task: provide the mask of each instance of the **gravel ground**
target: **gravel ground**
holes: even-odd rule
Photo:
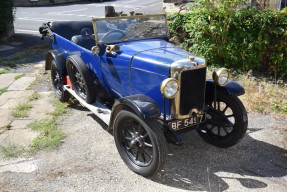
[[[58,126],[65,131],[66,135],[62,145],[55,151],[42,151],[34,157],[29,159],[20,159],[15,165],[25,162],[25,167],[31,167],[30,170],[7,171],[1,173],[1,163],[0,167],[0,191],[186,191],[280,191],[286,191],[287,185],[287,152],[284,148],[284,140],[282,132],[286,126],[286,120],[278,120],[266,115],[249,115],[250,122],[248,132],[240,144],[228,149],[220,149],[207,144],[194,131],[184,134],[185,144],[181,146],[168,145],[168,154],[164,169],[156,176],[149,178],[142,177],[130,171],[125,165],[117,152],[112,135],[106,131],[106,127],[95,115],[78,105],[73,105],[69,114],[58,119]]]
[[[57,150],[49,151],[42,151],[33,157],[16,159],[0,159],[0,191],[6,192],[25,191],[151,191],[259,191],[273,191],[280,192],[286,191],[287,185],[287,120],[283,118],[279,119],[269,115],[249,114],[249,126],[247,134],[239,144],[227,149],[216,148],[206,143],[193,131],[184,134],[185,145],[181,146],[168,145],[168,153],[164,169],[158,174],[150,178],[145,178],[130,171],[122,161],[116,149],[112,135],[106,131],[107,126],[93,114],[79,105],[72,105],[69,114],[58,119],[58,127],[64,130],[66,136],[62,144]],[[38,84],[31,88],[40,92],[51,90],[49,74],[42,73],[37,77]],[[28,65],[18,69],[14,72],[30,72],[34,68]],[[32,65],[37,65],[37,61]]]

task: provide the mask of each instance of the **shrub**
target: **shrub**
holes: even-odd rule
[[[260,10],[246,5],[244,6],[245,0],[222,0],[218,1],[200,0],[196,3],[191,5],[188,13],[170,15],[169,19],[173,21],[170,24],[171,33],[179,36],[184,37],[181,46],[187,50],[206,58],[209,63],[236,69],[240,69],[246,71],[253,69],[254,70],[268,72],[273,75],[277,79],[287,75],[287,11]],[[238,7],[245,7],[240,9]]]

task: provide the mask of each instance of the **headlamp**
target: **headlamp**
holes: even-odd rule
[[[227,83],[230,77],[230,73],[228,69],[224,68],[220,68],[214,71],[212,77],[213,75],[213,79],[216,84],[220,86],[225,86]]]
[[[166,98],[170,99],[175,97],[179,89],[179,85],[177,80],[173,78],[168,78],[164,80],[161,85],[161,92]]]

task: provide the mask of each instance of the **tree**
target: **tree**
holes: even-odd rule
[[[8,38],[13,34],[14,34],[14,29],[13,25],[14,19],[14,13],[13,0],[1,0],[0,3],[0,36],[2,41],[7,39]]]

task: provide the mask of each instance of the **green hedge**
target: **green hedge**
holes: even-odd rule
[[[0,3],[0,36],[1,38],[6,37],[9,33],[10,27],[14,20],[14,15],[13,0],[1,0]]]
[[[211,63],[235,69],[240,69],[246,71],[253,69],[260,71],[268,72],[275,76],[276,80],[287,76],[287,10],[280,11],[264,10],[263,11],[246,5],[245,8],[238,9],[239,5],[244,8],[244,0],[222,0],[219,2],[207,0],[200,0],[191,6],[188,13],[171,15],[169,18],[172,22],[170,24],[171,34],[184,37],[181,46],[189,51],[204,57]]]

